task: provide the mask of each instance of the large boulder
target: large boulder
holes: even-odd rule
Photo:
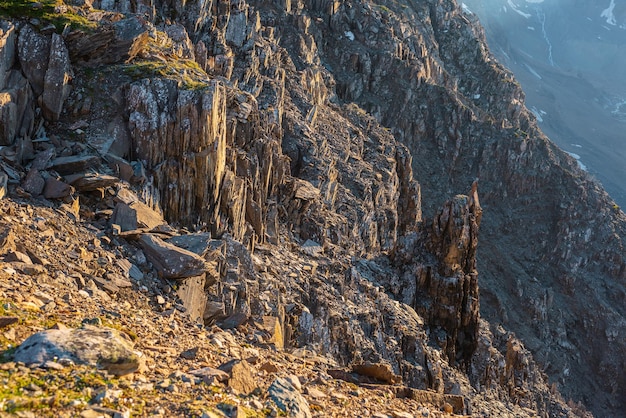
[[[70,82],[72,78],[72,73],[70,60],[68,50],[61,36],[56,33],[52,35],[51,44],[47,69],[44,80],[44,88],[41,103],[43,114],[46,119],[53,121],[58,120],[62,110],[64,101],[66,100],[71,90]]]
[[[44,86],[50,52],[51,40],[48,36],[43,35],[30,25],[24,25],[20,31],[18,39],[18,56],[21,66],[23,72],[33,89],[36,97],[40,96],[44,91]]]
[[[103,368],[115,375],[124,375],[137,371],[140,365],[139,355],[133,349],[130,341],[116,330],[108,328],[100,328],[87,325],[79,329],[66,328],[62,329],[50,329],[33,334],[18,347],[14,355],[14,360],[29,365],[43,365],[49,361],[57,361],[63,359],[71,360],[77,363],[89,364]]]

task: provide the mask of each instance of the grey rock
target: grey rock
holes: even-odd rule
[[[33,26],[26,24],[21,28],[18,39],[18,55],[21,66],[36,96],[40,96],[44,91],[45,78],[48,67],[51,39],[39,33]]]
[[[56,158],[50,162],[50,168],[62,175],[73,174],[97,167],[100,163],[100,158],[93,155],[84,155],[82,156],[65,156]]]
[[[311,418],[312,416],[308,402],[294,387],[287,379],[279,377],[273,381],[268,390],[269,397],[280,409],[290,417],[299,418]]]
[[[0,92],[0,133],[0,145],[12,145],[17,137],[23,138],[32,134],[34,119],[34,100],[31,87],[29,83],[23,76],[20,71],[12,70],[7,73],[5,78],[6,84],[6,89]]]
[[[43,170],[47,168],[49,162],[54,156],[56,152],[55,148],[51,147],[44,151],[37,154],[34,159],[31,163],[31,169]]]
[[[186,313],[192,321],[202,323],[207,300],[207,296],[205,292],[206,280],[205,274],[200,276],[190,277],[179,279],[176,293],[181,300]]]
[[[72,76],[71,64],[68,50],[63,39],[60,35],[53,33],[51,41],[48,66],[45,74],[41,106],[44,117],[51,121],[57,121],[63,108],[63,105],[69,94],[71,89],[70,83]]]
[[[301,248],[303,252],[311,256],[318,256],[322,254],[323,252],[323,247],[318,243],[309,239],[308,239],[302,244]]]
[[[123,375],[132,373],[138,369],[140,365],[139,356],[133,351],[131,343],[116,330],[108,328],[99,328],[87,325],[82,328],[76,329],[51,329],[34,334],[27,338],[16,350],[14,356],[15,361],[23,362],[28,365],[34,364],[43,366],[48,361],[70,360],[76,362],[100,367],[115,375]]]
[[[167,279],[182,279],[190,277],[196,277],[202,275],[210,268],[207,264],[205,260],[194,253],[175,246],[164,241],[152,234],[144,234],[139,238],[139,243],[143,250],[147,258],[155,267],[160,277]]]
[[[81,175],[69,182],[69,184],[76,188],[78,191],[83,192],[92,191],[105,188],[110,187],[118,183],[120,179],[116,177],[102,174],[92,173],[87,173]]]
[[[172,244],[190,251],[200,256],[204,256],[207,252],[220,245],[221,241],[211,239],[211,235],[208,233],[195,233],[193,234],[187,234],[174,237],[167,239],[166,241]]]
[[[388,384],[394,384],[401,383],[402,379],[401,377],[394,373],[389,364],[383,363],[376,363],[366,362],[364,363],[356,364],[352,366],[352,371],[363,376],[371,377]]]
[[[217,369],[209,367],[204,367],[204,368],[193,370],[188,373],[201,378],[208,384],[212,384],[214,379],[219,382],[223,382],[228,380],[230,376],[227,372]]]
[[[7,72],[12,68],[16,57],[15,50],[17,37],[15,25],[10,21],[2,20],[0,23],[0,91],[4,89],[6,85]]]
[[[111,224],[117,225],[120,227],[120,231],[129,231],[136,230],[138,226],[137,219],[137,212],[128,205],[120,202],[121,203],[117,203],[113,211],[110,221]]]
[[[125,181],[129,183],[134,173],[132,166],[129,162],[122,158],[112,154],[107,154],[105,160],[107,161],[108,165],[114,172],[116,176]]]
[[[116,21],[104,21],[97,30],[92,33],[85,33],[81,31],[74,31],[66,37],[69,50],[73,59],[79,62],[85,62],[91,65],[120,63],[131,60],[145,49],[149,38],[148,29],[141,19],[130,17]]]
[[[231,14],[226,31],[225,35],[227,42],[228,42],[238,47],[242,46],[246,40],[248,36],[247,19],[247,10],[243,11],[238,11]]]

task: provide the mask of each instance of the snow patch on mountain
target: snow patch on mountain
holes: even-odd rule
[[[580,169],[584,171],[588,171],[587,168],[587,166],[581,162],[580,157],[581,159],[580,155],[570,152],[565,151],[568,154],[576,160]]]
[[[614,26],[617,24],[615,16],[613,10],[614,12],[615,4],[615,0],[611,0],[611,2],[608,8],[603,10],[600,16],[604,18],[605,18],[607,23]]]
[[[547,112],[543,111],[545,110],[538,109],[534,106],[533,105],[530,109],[531,111],[535,116],[538,122],[540,123],[544,121],[543,116],[547,115]]]

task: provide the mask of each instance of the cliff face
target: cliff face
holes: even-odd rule
[[[512,76],[489,56],[479,24],[449,0],[378,3],[317,1],[267,3],[251,1],[126,2],[76,2],[54,11],[62,17],[80,16],[95,26],[66,26],[61,32],[41,18],[2,20],[0,74],[4,184],[9,196],[71,200],[77,192],[89,203],[95,189],[114,196],[94,203],[93,224],[132,239],[161,223],[140,220],[142,213],[162,214],[182,238],[167,246],[147,237],[138,241],[155,266],[193,237],[189,230],[211,233],[200,255],[216,265],[176,274],[203,297],[185,297],[200,320],[229,329],[265,315],[276,317],[287,346],[312,348],[355,368],[385,364],[410,387],[469,396],[477,412],[513,410],[515,415],[571,413],[551,383],[601,416],[623,408],[626,324],[624,320],[626,219],[603,190],[537,129],[533,116],[523,107],[524,95]],[[96,170],[113,178],[109,184],[84,172]],[[131,184],[146,206],[124,195]],[[192,266],[205,265],[186,252]],[[131,224],[123,213],[135,213]]]

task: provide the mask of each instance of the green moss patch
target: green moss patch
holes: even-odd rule
[[[123,70],[134,79],[139,79],[155,77],[161,77],[178,81],[182,87],[190,90],[203,89],[207,87],[208,76],[195,61],[184,59],[179,59],[175,60],[171,59],[166,62],[156,61],[136,61],[123,66]]]
[[[40,20],[44,23],[52,23],[60,33],[68,24],[73,29],[78,29],[88,31],[93,29],[98,25],[94,22],[89,20],[80,14],[80,10],[66,4],[61,0],[43,0],[39,1],[17,0],[0,0],[0,17],[7,19],[31,19],[35,18]]]

